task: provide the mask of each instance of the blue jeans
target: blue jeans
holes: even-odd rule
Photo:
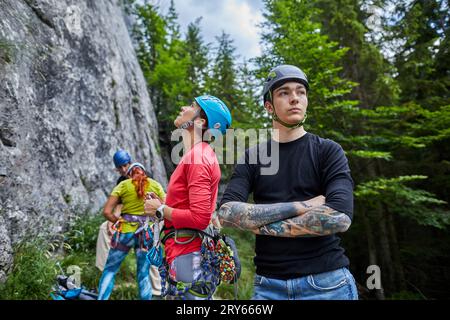
[[[314,274],[294,279],[282,280],[269,278],[259,275],[255,275],[253,300],[358,300],[358,295],[355,281],[350,271],[344,267],[335,270],[318,274]]]
[[[149,273],[150,264],[146,258],[147,252],[138,248],[138,238],[134,236],[134,233],[121,233],[119,239],[120,243],[129,247],[135,247],[136,258],[137,262],[137,279],[139,290],[140,300],[151,300],[152,296],[152,288]],[[108,300],[113,290],[115,280],[115,276],[118,271],[123,260],[124,260],[128,253],[117,249],[111,248],[99,283],[98,293],[98,300]]]

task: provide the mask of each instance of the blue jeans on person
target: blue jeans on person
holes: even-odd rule
[[[317,274],[313,274],[298,278],[283,280],[270,278],[259,275],[255,275],[254,284],[254,292],[252,300],[358,300],[358,295],[355,281],[349,270],[345,267],[334,270]]]
[[[119,239],[120,243],[131,248],[134,247],[135,249],[137,264],[137,281],[139,289],[139,295],[141,300],[151,300],[152,296],[152,288],[149,273],[150,264],[146,258],[147,252],[139,248],[138,242],[138,238],[134,236],[134,233],[121,233]],[[127,256],[128,252],[112,248],[111,247],[99,284],[98,293],[98,300],[108,300],[113,290],[115,280],[115,276],[119,269],[122,262]]]

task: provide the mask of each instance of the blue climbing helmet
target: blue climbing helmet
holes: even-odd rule
[[[231,114],[228,108],[223,101],[216,97],[211,95],[203,95],[195,98],[195,100],[205,113],[208,121],[208,129],[215,129],[219,130],[223,134],[225,135],[226,129],[230,127],[232,123],[232,119]]]
[[[116,168],[117,168],[126,164],[131,163],[131,157],[129,154],[129,153],[122,149],[121,149],[114,153],[113,160]]]

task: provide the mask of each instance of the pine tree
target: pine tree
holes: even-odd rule
[[[136,18],[133,35],[136,41],[137,45],[136,51],[139,62],[145,78],[148,82],[159,60],[159,53],[157,47],[165,44],[167,34],[165,22],[158,12],[158,8],[148,4],[144,5],[136,5],[134,11]],[[149,89],[151,97],[157,97],[157,88],[149,85]],[[158,106],[156,103],[155,106],[156,111],[158,114]]]
[[[428,225],[448,231],[448,224],[450,195],[447,191],[450,187],[450,167],[448,162],[450,150],[450,83],[449,64],[450,60],[448,42],[450,17],[448,1],[436,0],[422,0],[424,1],[396,2],[392,3],[395,14],[387,19],[385,40],[393,49],[393,60],[397,73],[395,78],[400,88],[399,98],[400,104],[395,125],[400,136],[406,131],[408,140],[402,137],[403,145],[410,144],[412,148],[396,148],[397,160],[393,170],[402,173],[406,171],[429,177],[415,182],[416,187],[425,189],[447,202],[445,206],[432,203],[424,206],[423,210],[412,210],[408,213],[421,225]],[[450,259],[445,259],[445,247],[441,247],[440,243],[449,242],[449,236],[435,237],[437,231],[413,226],[412,230],[419,229],[420,239],[412,235],[407,239],[416,245],[416,250],[409,250],[409,260],[414,262],[415,266],[428,276],[418,278],[414,269],[407,269],[410,282],[421,288],[427,297],[431,292],[445,291],[446,285],[438,286],[429,286],[434,281],[439,284],[445,278],[448,271],[440,266],[450,263]],[[421,253],[432,245],[436,247],[435,252],[430,251],[425,259]],[[429,239],[434,239],[435,245],[431,244]]]
[[[238,64],[238,70],[237,77],[241,90],[240,100],[235,107],[236,111],[233,118],[233,128],[252,129],[267,128],[270,120],[263,106],[262,100],[260,96],[261,94],[261,90],[258,79],[256,77],[256,71],[252,69],[252,67],[248,61],[244,60],[241,64]]]
[[[261,70],[260,77],[264,78],[269,69],[280,63],[292,64],[299,67],[308,75],[311,89],[309,95],[310,106],[308,112],[307,128],[313,128],[314,132],[320,135],[331,138],[341,138],[340,131],[349,126],[344,115],[357,111],[353,107],[355,102],[342,100],[343,95],[350,92],[354,86],[352,82],[340,77],[339,73],[341,69],[337,62],[341,59],[348,49],[344,48],[339,48],[337,43],[330,41],[328,37],[320,33],[321,27],[320,23],[314,22],[312,17],[317,16],[318,10],[310,2],[304,1],[280,0],[282,1],[265,1],[267,11],[264,15],[266,21],[262,24],[263,32],[262,36],[265,55],[256,60]]]
[[[237,73],[235,63],[236,58],[237,58],[235,53],[236,49],[229,34],[222,32],[221,36],[216,36],[217,45],[213,64],[211,69],[211,75],[208,80],[207,85],[208,90],[218,97],[220,97],[230,109],[233,115],[235,107],[240,103],[241,94],[237,80]]]
[[[193,96],[198,96],[205,93],[205,87],[208,74],[208,62],[209,46],[204,43],[201,34],[200,24],[201,22],[201,18],[197,18],[194,23],[189,23],[186,34],[186,42],[185,46],[190,58],[190,63],[188,67],[188,78],[193,87],[192,92]]]
[[[405,283],[394,217],[405,216],[424,224],[442,227],[449,222],[441,208],[442,203],[431,193],[422,190],[410,188],[406,185],[423,180],[423,176],[412,175],[413,170],[399,177],[393,166],[385,162],[394,160],[397,153],[418,145],[422,142],[415,132],[415,123],[406,118],[405,108],[396,105],[400,91],[393,75],[395,71],[383,56],[377,44],[368,42],[369,29],[366,24],[369,16],[362,1],[350,0],[329,1],[321,0],[314,3],[291,0],[275,1],[265,1],[266,9],[263,38],[266,54],[257,60],[263,71],[267,71],[271,66],[282,63],[294,64],[303,69],[309,77],[311,90],[309,94],[308,123],[307,128],[321,136],[334,139],[342,145],[350,160],[354,178],[357,185],[356,200],[360,219],[346,238],[352,239],[352,232],[358,240],[362,234],[357,231],[363,229],[363,235],[367,238],[368,258],[371,264],[382,265],[385,271],[384,279],[389,294],[402,289]],[[358,246],[361,241],[356,241],[352,250],[361,252],[365,249]],[[378,298],[384,298],[383,292],[379,292]],[[405,127],[409,129],[405,132],[400,131]],[[398,201],[392,201],[393,194]],[[380,190],[388,190],[389,194]],[[398,119],[404,120],[399,124]]]
[[[176,10],[175,5],[173,0],[171,0],[168,12],[164,18],[165,22],[166,22],[168,35],[168,39],[180,39],[181,35],[180,31],[180,27],[178,23],[178,14]]]
[[[407,3],[396,3],[395,10],[397,18],[389,21],[391,25],[390,29],[393,38],[404,42],[399,48],[395,55],[395,65],[398,71],[398,79],[402,92],[402,102],[415,101],[421,105],[426,105],[428,109],[433,110],[440,106],[450,104],[450,88],[448,70],[449,63],[448,30],[450,16],[448,2],[444,0],[429,0],[425,1],[414,1]]]
[[[384,273],[384,289],[390,294],[406,289],[408,281],[405,277],[404,266],[398,235],[404,228],[400,221],[404,222],[404,216],[419,224],[442,228],[449,224],[448,213],[441,206],[446,203],[437,199],[435,195],[427,191],[406,187],[405,183],[411,184],[413,180],[416,187],[432,190],[428,185],[432,177],[423,176],[424,170],[410,161],[415,153],[437,137],[427,129],[426,119],[414,118],[412,108],[427,118],[437,119],[437,112],[427,112],[414,102],[399,106],[403,98],[402,77],[407,77],[407,86],[417,80],[416,75],[412,75],[408,70],[394,69],[383,56],[379,47],[375,41],[368,42],[376,37],[370,37],[368,23],[369,14],[366,10],[371,1],[342,0],[334,1],[321,0],[316,3],[322,9],[321,14],[325,32],[332,39],[350,48],[342,61],[344,75],[359,84],[351,95],[360,101],[360,107],[364,108],[365,121],[358,122],[359,132],[366,135],[367,150],[374,149],[383,157],[378,157],[372,152],[362,152],[363,157],[370,155],[367,160],[357,158],[361,150],[351,151],[350,157],[354,167],[361,168],[356,176],[356,180],[359,184],[357,190],[381,187],[387,192],[379,192],[373,189],[369,199],[366,194],[356,191],[357,209],[365,222],[369,242],[374,241],[368,247],[376,253],[371,257],[379,257]],[[442,124],[449,120],[448,113],[439,112]],[[407,37],[407,32],[394,39],[399,43]],[[435,130],[442,136],[446,129],[439,127],[444,130]],[[397,30],[405,32],[404,23]],[[404,48],[400,44],[398,52],[404,52]],[[371,236],[371,230],[380,237]],[[429,19],[429,13],[424,13],[428,18],[422,17],[421,19]]]
[[[138,45],[137,51],[139,60],[147,82],[158,121],[162,155],[165,159],[166,170],[169,174],[175,169],[170,159],[171,134],[174,129],[173,122],[182,105],[190,104],[192,98],[193,84],[190,80],[188,74],[191,63],[190,56],[187,51],[185,42],[181,37],[177,20],[178,16],[173,1],[166,16],[159,12],[159,8],[149,4],[136,6],[137,22],[135,32]]]

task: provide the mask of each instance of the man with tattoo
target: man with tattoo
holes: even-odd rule
[[[344,232],[349,228],[353,214],[353,184],[347,160],[341,147],[338,143],[307,132],[303,129],[308,103],[307,95],[309,88],[309,83],[303,71],[293,65],[280,65],[271,70],[265,82],[263,92],[265,109],[272,115],[272,123],[275,135],[272,139],[246,151],[243,161],[238,162],[223,196],[218,214],[222,225],[251,230],[256,234],[255,253],[256,270],[253,299],[266,299],[281,300],[358,299],[354,277],[348,270],[349,260],[345,255],[336,233]],[[269,166],[260,160],[263,153],[270,156],[271,161],[278,161],[278,171],[273,175],[264,174],[264,167]],[[253,193],[254,204],[247,203],[250,193]]]

